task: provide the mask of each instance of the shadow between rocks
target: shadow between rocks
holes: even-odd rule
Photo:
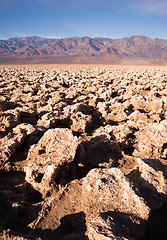
[[[86,230],[87,230],[86,225],[85,215],[84,212],[78,212],[80,213],[70,214],[65,216],[61,218],[60,222],[60,226],[57,229],[53,230],[49,229],[41,230],[43,229],[38,229],[32,230],[31,235],[36,237],[40,237],[41,239],[42,240],[83,240],[88,240],[88,238],[85,234]]]
[[[101,218],[106,222],[107,226],[107,230],[111,232],[117,237],[121,240],[123,236],[124,237],[127,239],[141,239],[141,236],[144,235],[144,232],[146,221],[141,218],[137,217],[132,214],[125,213],[116,211],[109,211],[100,214]],[[106,232],[104,228],[103,230],[103,226],[101,226],[101,230],[99,225],[99,229],[102,231]]]
[[[151,213],[150,211],[148,222],[147,220],[146,231],[144,237],[143,236],[142,240],[166,240],[167,238],[167,223],[166,219],[167,213],[167,195],[163,194],[159,194],[159,193],[155,191],[154,186],[151,186],[152,189],[155,195],[147,188],[146,190],[145,188],[145,194],[148,194],[146,195],[151,197],[149,198],[158,203],[158,196],[159,198],[159,207],[154,209],[153,207],[151,211]],[[144,162],[157,171],[161,171],[163,174],[165,179],[167,179],[167,165],[163,165],[161,161],[158,159],[142,159]],[[147,181],[147,185],[149,184]]]
[[[158,159],[150,158],[152,159],[148,158],[144,158],[146,159],[142,159],[143,161],[155,170],[157,171],[161,171],[163,174],[165,179],[167,179],[167,165],[163,165],[161,161]]]
[[[41,194],[37,191],[29,184],[25,180],[25,174],[22,172],[2,172],[1,170],[0,175],[0,225],[5,229],[10,229],[19,233],[22,234],[28,233],[30,230],[28,224],[36,219],[41,208],[40,202],[43,200]]]
[[[9,162],[13,163],[16,162],[21,162],[25,160],[26,160],[28,153],[28,152],[30,148],[33,144],[37,144],[40,139],[41,139],[45,132],[45,128],[43,131],[38,131],[29,135],[30,136],[27,136],[22,145],[17,148],[16,149],[13,155],[10,157]]]
[[[89,171],[94,168],[107,168],[114,167],[118,166],[118,160],[123,158],[122,153],[122,152],[117,142],[113,140],[108,139],[105,135],[101,135],[91,139],[90,141],[83,141],[78,147],[74,160],[69,164],[60,167],[58,171],[57,176],[55,180],[56,185],[64,185],[70,182],[75,179],[80,179],[86,176]]]
[[[127,178],[131,180],[134,184],[133,190],[134,190],[137,195],[141,197],[146,201],[147,205],[150,209],[158,209],[161,205],[163,201],[164,197],[165,199],[165,194],[161,193],[160,194],[154,186],[154,185],[145,180],[142,176],[141,178],[141,174],[138,169],[136,171],[136,169],[131,172],[131,173],[127,175]]]
[[[144,236],[142,240],[166,240],[167,238],[167,202],[167,196],[161,207],[157,210],[152,210],[150,213],[146,228],[146,231]]]
[[[134,187],[133,190],[135,191],[138,196],[143,197],[147,204],[151,210],[149,216],[149,218],[146,224],[146,230],[145,235],[140,239],[145,240],[166,240],[167,238],[167,223],[166,219],[167,213],[167,195],[162,193],[159,193],[155,187],[150,183],[143,178],[142,179],[141,174],[138,169],[137,171],[136,169],[130,173],[130,174],[126,176],[134,183]],[[164,175],[164,179],[166,176],[166,166],[165,166],[157,159],[142,159],[144,162],[157,171],[162,171]]]

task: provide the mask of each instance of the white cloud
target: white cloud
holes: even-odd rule
[[[167,15],[167,0],[144,0],[136,1],[138,0],[133,0],[132,3],[133,8],[137,8],[135,9],[140,10],[150,13],[154,13],[158,15]]]
[[[51,36],[43,35],[39,35],[39,37],[47,38],[54,39],[62,39],[64,37],[56,36]]]
[[[9,38],[0,37],[0,40],[7,40]]]

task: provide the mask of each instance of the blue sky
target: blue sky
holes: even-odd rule
[[[77,36],[81,37],[85,36],[96,37],[102,37],[117,38],[126,37],[134,35],[145,35],[154,38],[162,38],[167,39],[167,0],[83,0],[85,1],[79,0],[0,0],[0,39],[4,39],[14,37],[20,37],[36,35],[39,36],[60,38]]]

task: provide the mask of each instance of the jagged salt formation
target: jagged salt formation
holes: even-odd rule
[[[80,239],[100,240],[115,239],[166,239],[167,227],[166,223],[167,203],[166,199],[167,157],[167,100],[166,87],[167,69],[163,67],[127,67],[91,66],[36,66],[14,67],[0,67],[0,208],[0,239],[22,240],[34,239],[38,240],[57,239],[61,240]]]

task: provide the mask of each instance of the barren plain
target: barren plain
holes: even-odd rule
[[[0,239],[13,240],[107,240],[111,239],[124,240],[166,240],[167,232],[167,187],[166,183],[167,175],[167,67],[132,66],[86,65],[29,65],[25,66],[0,66]]]

